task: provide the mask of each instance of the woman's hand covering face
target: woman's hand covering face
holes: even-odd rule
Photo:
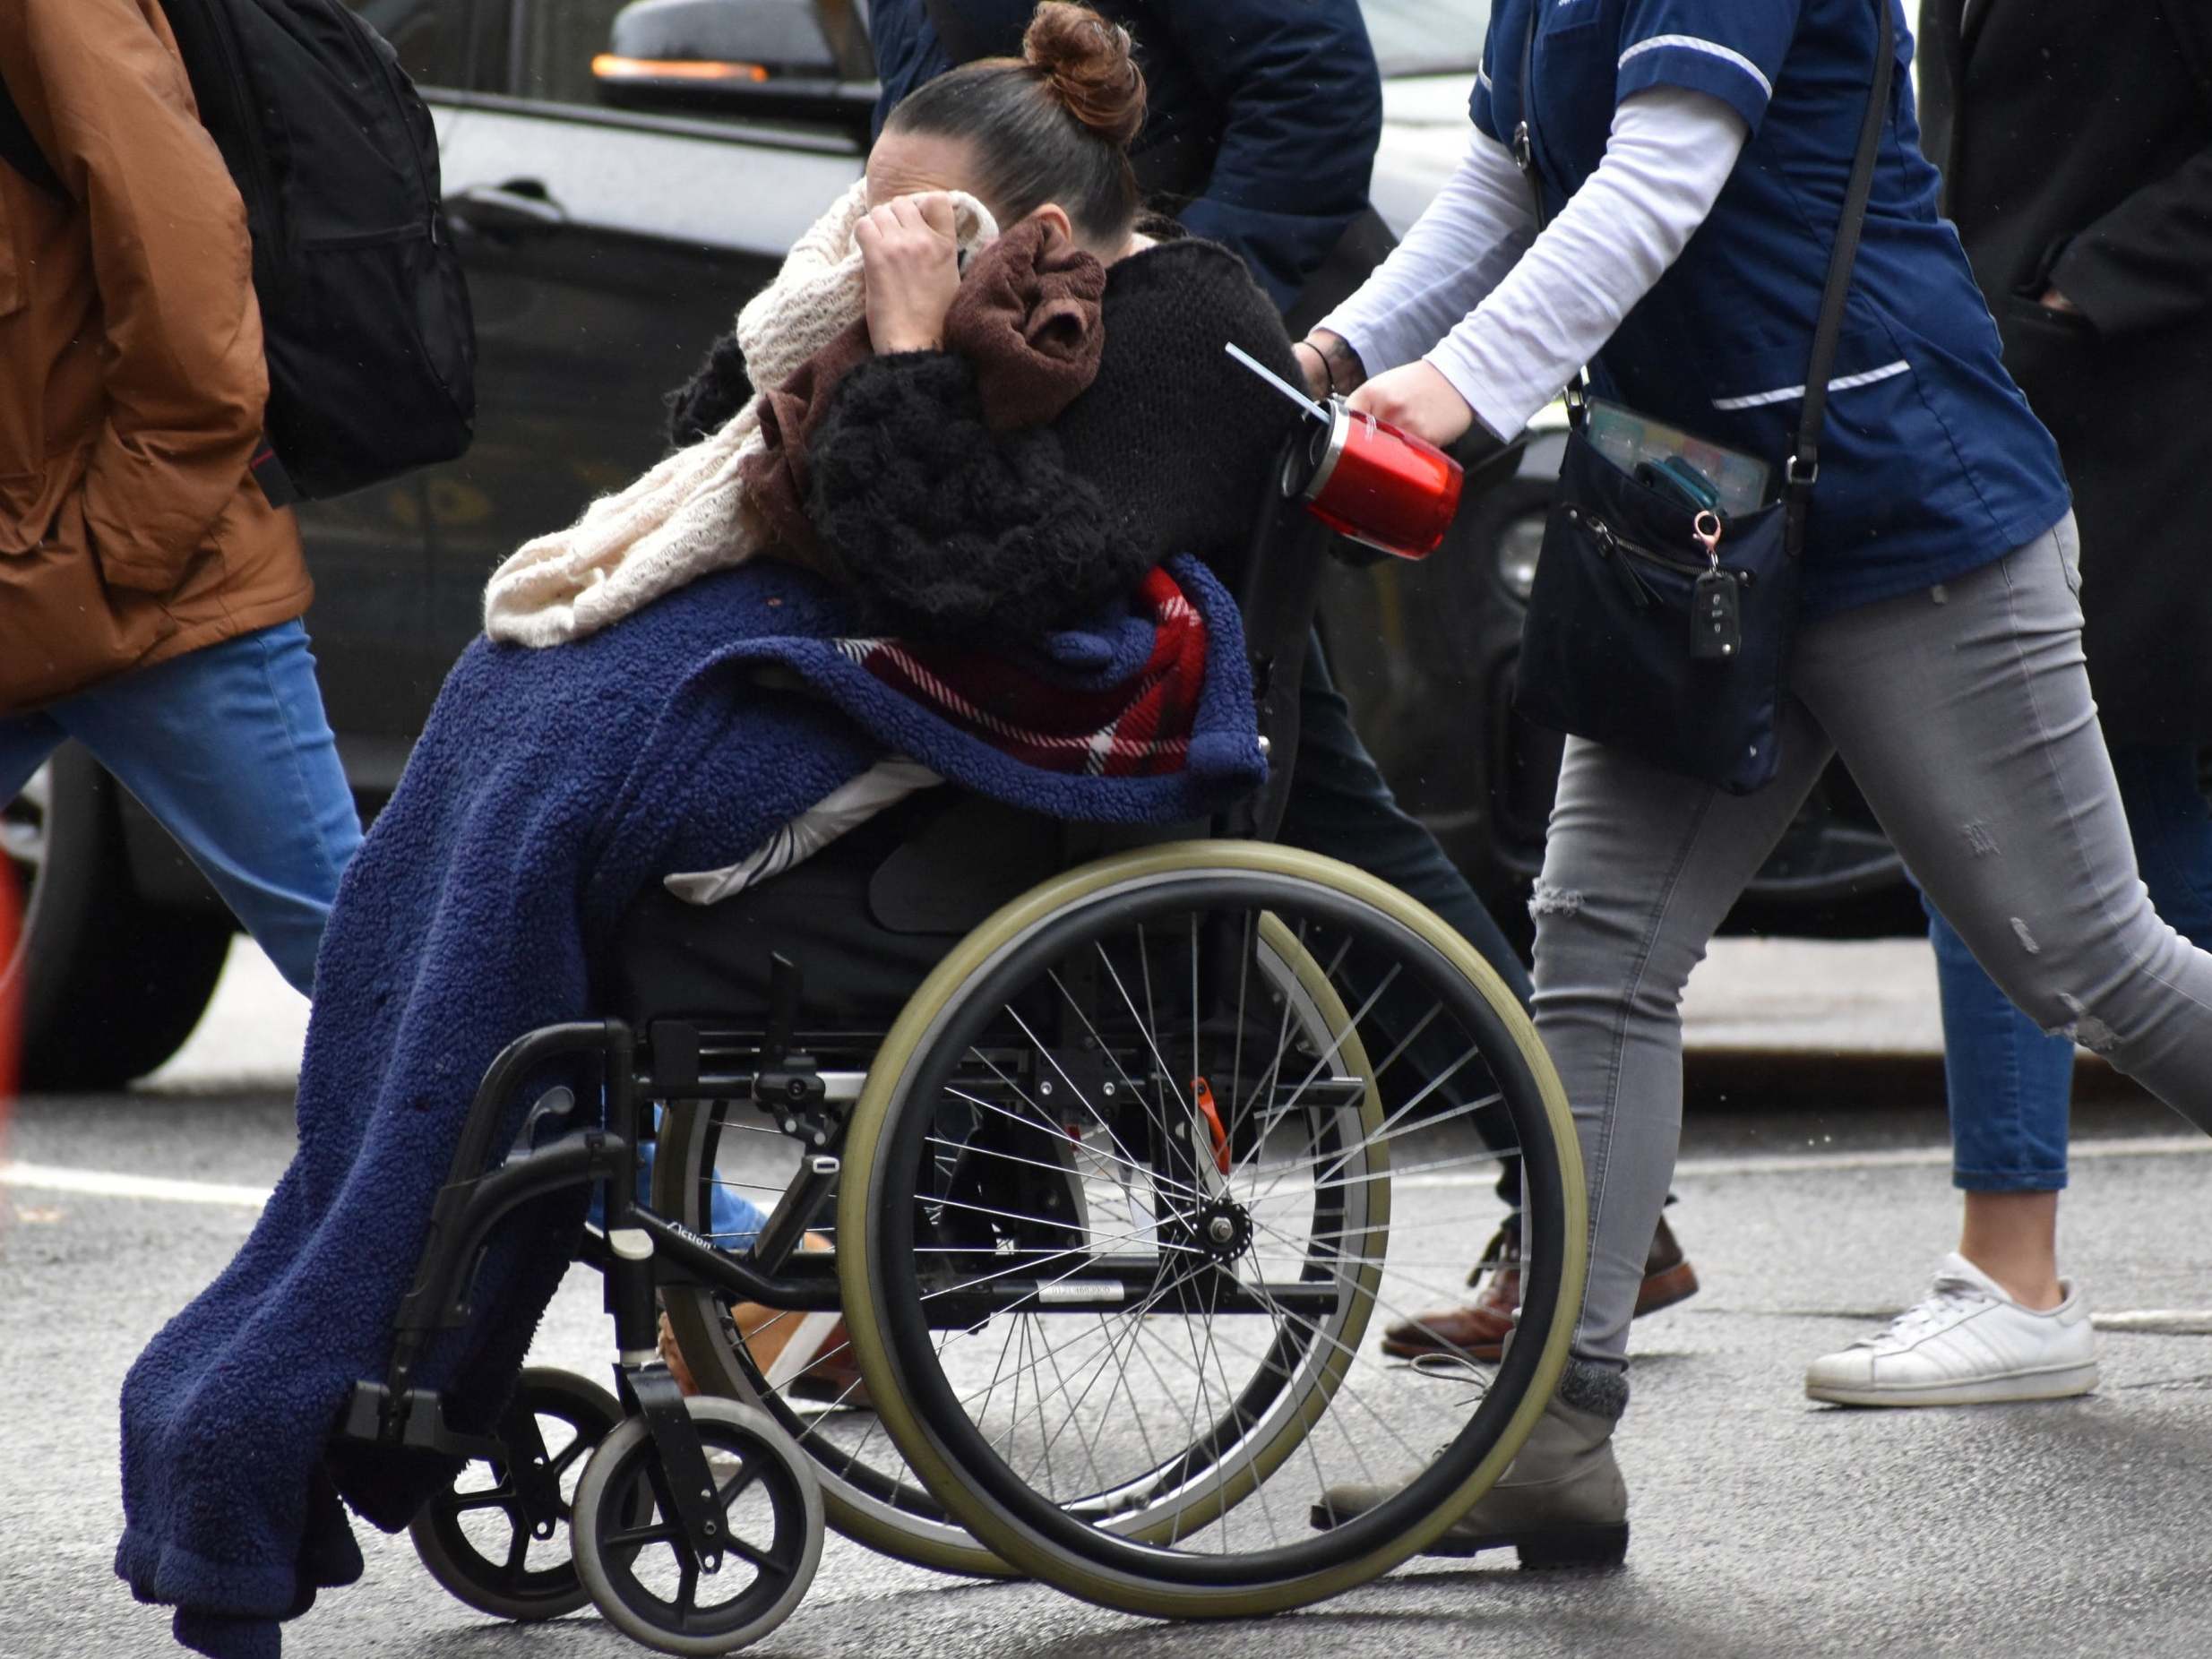
[[[942,191],[897,197],[874,209],[855,228],[855,239],[863,255],[870,341],[878,355],[939,349],[942,343],[945,316],[960,284],[955,211],[951,196]]]

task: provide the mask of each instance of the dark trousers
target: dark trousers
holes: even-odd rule
[[[1348,704],[1332,684],[1317,635],[1310,638],[1301,688],[1300,732],[1291,787],[1278,838],[1282,843],[1336,858],[1390,882],[1436,912],[1485,958],[1525,1007],[1533,994],[1528,973],[1495,923],[1431,832],[1401,809],[1353,726]],[[1420,987],[1401,980],[1377,1004],[1370,1019],[1392,1048],[1426,1011],[1431,1001]],[[1518,1157],[1511,1155],[1511,1126],[1500,1111],[1476,1111],[1470,1114],[1488,1145],[1502,1153],[1498,1193],[1505,1204],[1519,1208],[1521,1178]],[[1457,1060],[1453,1036],[1433,1025],[1396,1062],[1416,1087]],[[1478,1066],[1459,1076],[1435,1097],[1439,1113],[1483,1097],[1493,1086]]]

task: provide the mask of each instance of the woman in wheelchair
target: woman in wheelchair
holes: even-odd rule
[[[1252,528],[1286,433],[1276,401],[1223,357],[1226,340],[1293,376],[1280,323],[1231,254],[1139,226],[1125,150],[1143,99],[1124,34],[1076,6],[1045,5],[1021,60],[969,65],[920,90],[893,116],[860,192],[826,217],[680,401],[693,444],[509,564],[332,915],[299,1093],[300,1154],[233,1266],[148,1347],[124,1390],[125,1577],[208,1653],[267,1651],[274,1624],[362,1569],[340,1503],[413,1537],[438,1579],[477,1608],[531,1620],[592,1603],[629,1635],[673,1653],[727,1652],[781,1620],[812,1577],[822,1518],[874,1548],[949,1572],[1029,1572],[1094,1601],[1157,1615],[1224,1616],[1292,1607],[1362,1581],[1435,1540],[1511,1459],[1560,1372],[1582,1276],[1582,1182],[1563,1099],[1516,1002],[1464,939],[1397,890],[1338,863],[1262,844],[1280,793],[1255,795],[1268,734],[1286,770],[1302,641],[1324,538],[1286,520]],[[1524,1156],[1524,1304],[1518,1337],[1495,1368],[1442,1362],[1409,1388],[1366,1334],[1446,1294],[1483,1216],[1499,1147]],[[521,1362],[572,1256],[605,1275],[620,1395]],[[804,1382],[829,1344],[771,1335],[843,1319],[855,1364],[825,1401]],[[710,1396],[683,1400],[655,1340],[658,1311]],[[1248,583],[1252,656],[1221,576]],[[1586,1546],[1500,1536],[1536,1561]],[[1330,1507],[1347,1482],[1376,1489],[1356,1513]]]
[[[1281,409],[1219,350],[1232,340],[1285,374],[1296,366],[1273,308],[1236,257],[1141,211],[1125,147],[1143,123],[1145,88],[1117,31],[1079,7],[1046,5],[1027,39],[1028,57],[971,64],[923,86],[895,110],[871,153],[856,240],[862,253],[871,361],[852,369],[815,419],[805,518],[787,511],[775,548],[852,589],[870,626],[906,637],[1031,639],[1123,593],[1171,553],[1196,554],[1239,590],[1254,519],[1287,425]],[[1104,269],[1084,294],[1097,307],[1095,369],[1088,384],[1050,424],[1011,430],[993,422],[977,384],[986,371],[959,347],[980,343],[964,317],[947,322],[962,283],[954,191],[979,199],[1006,234],[1040,232],[1066,270]],[[768,1357],[813,1360],[792,1384],[796,1393],[865,1405],[839,1325],[738,1311]],[[753,397],[736,333],[716,343],[691,383],[670,396],[670,442],[679,449],[710,439]],[[717,1240],[747,1244],[766,1215],[738,1194],[719,1191],[711,1219]],[[1064,314],[1033,315],[1030,327],[1071,327]],[[664,1341],[670,1365],[690,1381],[679,1347]]]
[[[868,339],[875,355],[841,380],[812,431],[806,523],[782,548],[853,590],[871,623],[904,635],[1029,638],[1093,612],[1173,553],[1201,556],[1236,589],[1255,512],[1288,424],[1282,405],[1223,354],[1232,340],[1288,376],[1297,368],[1274,308],[1232,253],[1141,212],[1125,145],[1143,121],[1145,87],[1114,30],[1078,6],[1046,5],[1029,36],[1029,59],[974,63],[924,85],[892,112],[867,161],[865,214],[854,235],[864,260]],[[981,271],[963,281],[952,192],[979,199],[1009,239],[1039,236],[1067,291],[1031,311],[1024,327],[1086,382],[1048,421],[1029,421],[990,395],[1000,343],[973,325]],[[671,396],[671,439],[685,446],[724,428],[753,395],[738,336],[718,342],[691,384]],[[1095,321],[1076,344],[1078,306],[1095,307]]]

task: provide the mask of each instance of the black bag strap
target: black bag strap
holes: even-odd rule
[[[1802,546],[1803,526],[1818,470],[1818,451],[1823,432],[1829,379],[1832,371],[1888,111],[1895,57],[1894,29],[1889,0],[1873,0],[1878,20],[1878,52],[1868,104],[1863,118],[1853,172],[1847,188],[1815,331],[1795,451],[1786,466],[1784,495],[1787,546],[1794,555]]]
[[[34,186],[62,202],[71,200],[62,181],[36,142],[4,77],[0,77],[0,158]]]
[[[1801,550],[1805,520],[1819,468],[1819,449],[1824,427],[1828,387],[1839,340],[1883,131],[1887,124],[1895,62],[1895,34],[1889,0],[1872,0],[1878,24],[1878,47],[1872,83],[1818,315],[1795,444],[1784,468],[1785,542],[1793,557]],[[1534,45],[1543,0],[1535,0],[1524,44],[1520,87],[1522,113],[1514,133],[1512,151],[1533,191],[1539,231],[1549,219],[1543,179],[1535,157],[1532,99]],[[1570,408],[1579,420],[1585,383],[1579,370],[1568,388]]]

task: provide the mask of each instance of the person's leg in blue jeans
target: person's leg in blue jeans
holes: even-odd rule
[[[2056,1194],[2067,1185],[2066,1145],[2075,1044],[2066,1036],[2047,1035],[2003,997],[1953,930],[1931,908],[1945,1028],[1947,1083],[1954,1147],[1954,1184],[1968,1195],[1962,1252],[2029,1306],[2052,1307],[2059,1299],[2055,1247]],[[2141,873],[2156,910],[2185,938],[2202,948],[2212,944],[2212,814],[2198,782],[2196,744],[2113,744],[2110,752]]]
[[[305,993],[312,990],[316,950],[342,872],[361,838],[358,819],[322,703],[306,629],[297,620],[245,635],[110,681],[32,714],[0,722],[0,797],[12,798],[64,736],[78,739],[176,839],[290,982]]]
[[[707,1235],[719,1247],[734,1252],[749,1249],[767,1222],[767,1211],[719,1181],[710,1191],[710,1210]],[[638,1199],[641,1203],[649,1201],[658,1140],[645,1142],[639,1149]],[[604,1225],[603,1203],[595,1186],[588,1217],[596,1225]],[[656,1128],[661,1114],[655,1107]]]
[[[57,747],[66,741],[67,734],[46,714],[31,713],[0,719],[0,804],[13,801]]]
[[[1936,961],[1945,1046],[1947,1098],[1953,1146],[1953,1184],[1965,1194],[1960,1252],[2025,1306],[2047,1311],[2063,1300],[2054,1263],[2057,1195],[2067,1184],[2067,1140],[2075,1045],[2070,1036],[2049,1035],[2004,997],[1954,930],[1924,897]]]
[[[1937,964],[1944,1034],[1947,1093],[1954,1153],[1953,1183],[1965,1194],[1959,1256],[2025,1311],[2058,1309],[2072,1292],[2057,1272],[2057,1197],[2068,1183],[2067,1139],[2076,1046],[2070,1036],[2048,1034],[2002,994],[1951,926],[1924,898]],[[2154,908],[2184,937],[2200,948],[2212,946],[2212,813],[2199,784],[2197,746],[2186,744],[2111,745],[2111,759],[2141,873]],[[1921,1319],[1912,1333],[1924,1353],[1943,1338]],[[1948,1313],[1965,1307],[1954,1289]],[[1977,1353],[1961,1363],[1982,1362]]]

